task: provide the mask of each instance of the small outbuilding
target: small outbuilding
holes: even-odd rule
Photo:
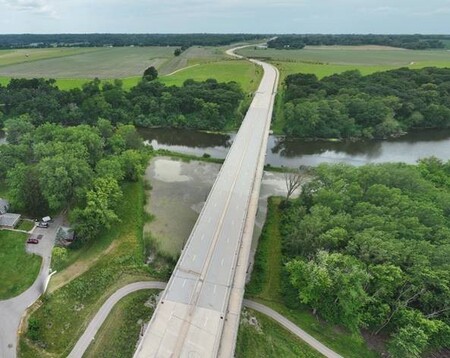
[[[55,240],[55,244],[61,246],[66,246],[73,242],[75,239],[75,234],[72,228],[60,226],[58,229]]]
[[[0,198],[0,227],[12,228],[16,227],[20,220],[21,216],[20,214],[8,213],[9,205],[8,201],[5,200]]]

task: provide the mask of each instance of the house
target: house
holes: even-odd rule
[[[8,201],[5,200],[0,198],[0,227],[13,228],[19,223],[21,216],[22,215],[18,214],[8,213],[9,205]]]

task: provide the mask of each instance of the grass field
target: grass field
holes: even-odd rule
[[[239,60],[228,60],[226,61],[214,62],[196,66],[180,71],[173,75],[169,76],[161,77],[160,81],[167,85],[173,85],[180,86],[186,79],[194,79],[198,81],[203,81],[210,78],[214,78],[219,82],[235,81],[240,84],[245,92],[251,92],[255,90],[259,84],[260,79],[262,75],[262,70],[257,66],[252,64],[247,61]]]
[[[241,321],[236,346],[236,350],[235,354],[237,358],[277,358],[281,357],[286,358],[318,358],[323,356],[301,340],[286,330],[278,324],[269,318],[257,312],[250,310],[245,310],[241,317]],[[249,324],[248,317],[256,318],[257,323]]]
[[[369,74],[374,72],[387,70],[401,67],[420,68],[429,66],[446,67],[450,67],[450,51],[446,50],[437,50],[417,51],[374,46],[324,46],[322,47],[310,47],[300,50],[286,50],[264,49],[247,48],[239,51],[240,54],[250,57],[263,58],[269,60],[277,66],[281,72],[282,78],[291,73],[314,73],[320,78],[336,73],[340,73],[349,70],[358,69],[363,74]]]
[[[41,259],[39,256],[27,254],[25,248],[27,238],[26,234],[4,230],[0,230],[0,300],[14,297],[23,292],[31,286],[35,280],[39,272],[41,264]]]
[[[282,264],[281,239],[281,235],[279,229],[281,217],[281,213],[279,206],[282,198],[270,198],[268,205],[268,212],[265,225],[260,238],[256,254],[255,264],[251,279],[246,289],[246,296],[256,300],[270,307],[286,317],[320,341],[343,356],[357,358],[361,357],[372,358],[379,357],[376,353],[368,349],[363,339],[360,335],[350,334],[340,327],[335,327],[317,319],[306,307],[294,309],[289,309],[285,304],[285,293],[282,289],[283,282],[287,279],[283,274]]]
[[[154,309],[145,304],[152,295],[157,295],[160,291],[152,290],[144,290],[130,294],[117,303],[102,326],[89,347],[83,357],[88,358],[132,357],[134,353],[136,344],[143,324],[149,321],[153,313]]]
[[[70,252],[67,260],[59,265],[62,271],[57,274],[52,284],[53,290],[45,295],[36,305],[37,310],[29,318],[34,321],[38,334],[33,337],[30,333],[26,333],[21,336],[21,357],[66,356],[82,333],[93,316],[109,296],[119,288],[129,283],[144,280],[149,280],[153,275],[158,278],[166,278],[168,269],[164,267],[165,271],[162,275],[155,267],[144,266],[144,246],[142,234],[143,222],[143,207],[144,195],[143,186],[140,182],[125,184],[123,203],[118,212],[121,222],[116,224],[108,231],[88,245],[75,252]],[[55,282],[59,282],[62,287],[55,289]]]

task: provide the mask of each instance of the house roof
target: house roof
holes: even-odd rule
[[[13,227],[15,227],[19,221],[21,216],[22,215],[18,214],[7,213],[5,214],[0,215],[0,226]]]

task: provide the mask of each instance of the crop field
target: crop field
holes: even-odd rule
[[[241,84],[245,91],[251,91],[255,89],[261,75],[256,67],[248,62],[231,60],[226,56],[222,47],[203,47],[195,46],[185,50],[178,58],[173,55],[175,47],[97,48],[57,49],[5,50],[0,52],[0,85],[6,86],[12,78],[28,78],[39,77],[56,79],[56,84],[60,89],[67,90],[80,87],[85,83],[97,77],[105,81],[110,81],[114,79],[122,79],[124,89],[129,89],[137,84],[145,68],[153,65],[158,69],[161,82],[170,85],[182,85],[185,80],[191,78],[198,81],[214,78],[220,81],[235,81]]]
[[[174,47],[128,47],[106,48],[84,49],[75,49],[72,54],[66,54],[62,57],[58,56],[59,49],[55,49],[50,53],[55,56],[51,58],[49,53],[44,54],[48,57],[33,61],[0,66],[0,76],[5,77],[21,77],[30,78],[34,77],[57,78],[122,78],[141,75],[146,67],[153,66],[159,68],[170,59],[173,57]],[[31,51],[29,57],[34,56]]]
[[[4,50],[0,50],[0,68],[2,67],[45,60],[89,53],[97,51],[99,49],[91,48],[45,48],[43,49],[26,49]]]
[[[281,70],[282,78],[289,74],[302,72],[316,74],[319,78],[333,74],[355,69],[360,70],[362,74],[369,74],[374,72],[387,70],[401,67],[420,68],[429,66],[446,67],[450,67],[450,51],[446,50],[439,50],[417,51],[375,46],[320,46],[318,47],[307,47],[301,50],[285,50],[248,48],[239,51],[240,54],[250,57],[263,58],[272,62]]]

